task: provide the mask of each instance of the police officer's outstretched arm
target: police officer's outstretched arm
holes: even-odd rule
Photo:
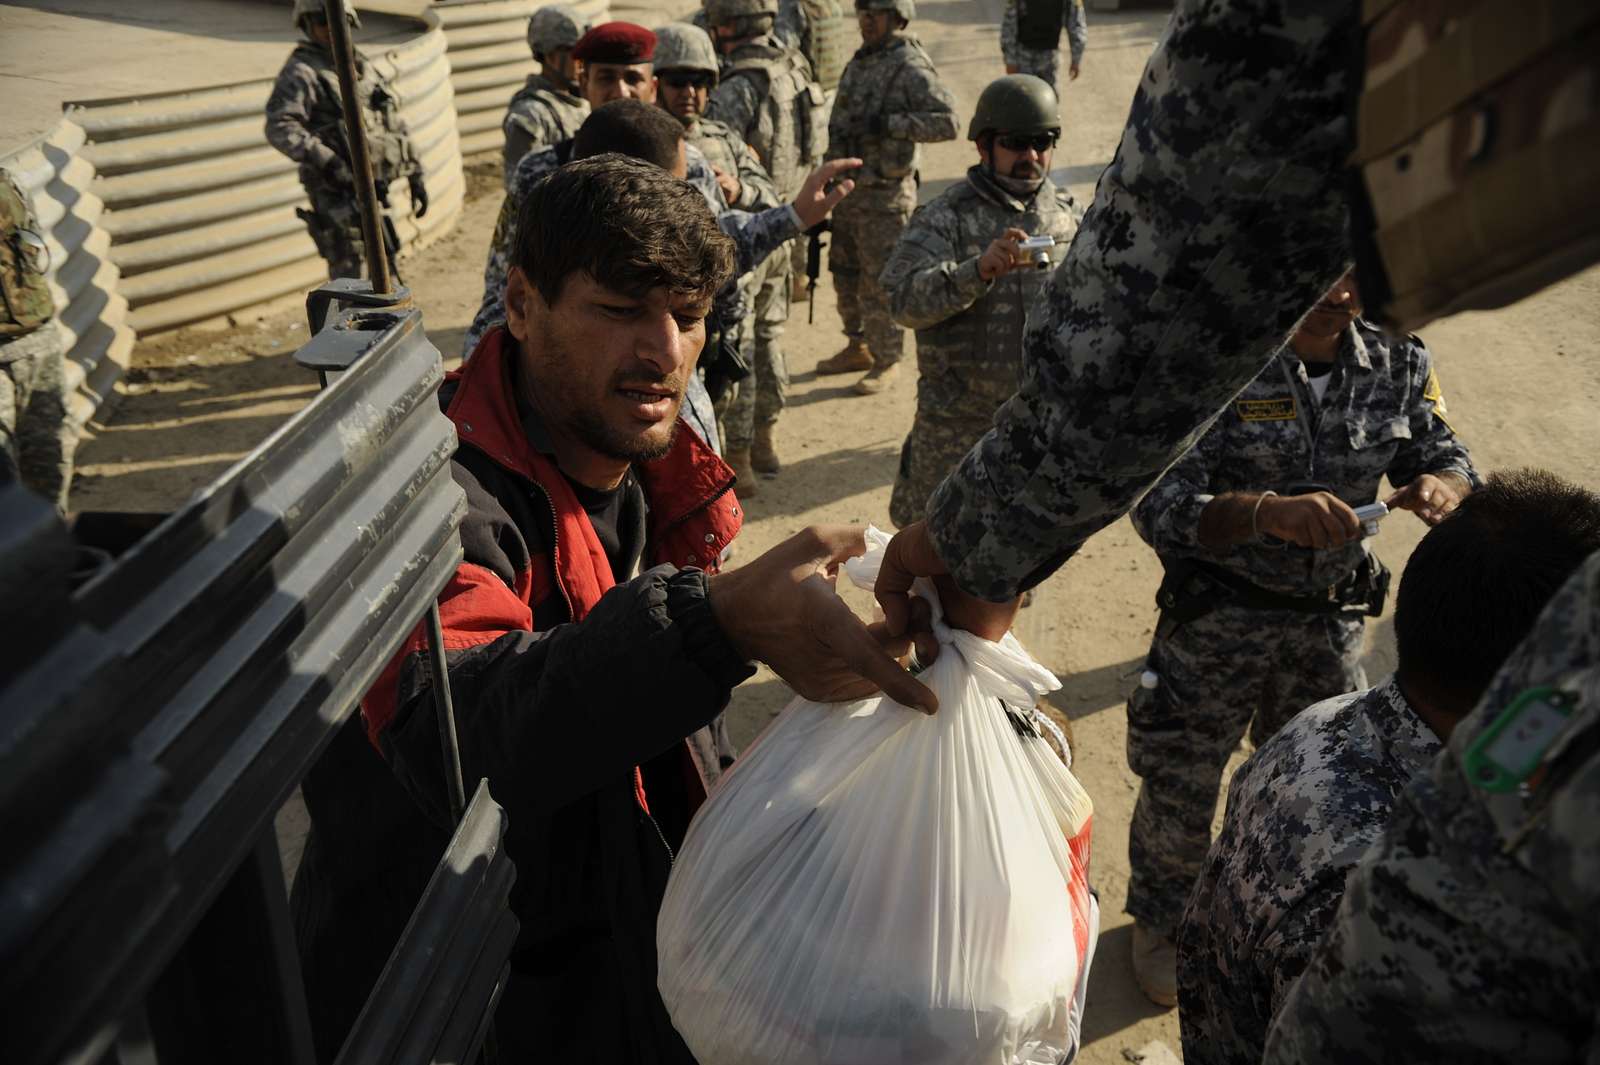
[[[1384,501],[1393,509],[1406,509],[1431,526],[1444,518],[1481,482],[1466,447],[1447,422],[1445,401],[1427,349],[1420,341],[1412,337],[1398,345],[1408,348],[1412,405],[1409,414],[1410,439],[1402,441],[1387,471],[1388,480],[1399,489]]]
[[[1262,20],[1250,4],[1179,4],[1141,82],[1122,139],[1083,224],[1042,300],[1025,344],[1021,391],[999,411],[995,425],[930,499],[927,521],[903,529],[880,576],[878,594],[891,624],[904,624],[911,576],[947,572],[986,622],[1002,620],[1003,606],[1061,566],[1089,536],[1121,516],[1193,442],[1199,430],[1265,366],[1301,317],[1345,270],[1347,218],[1341,174],[1353,140],[1346,112],[1349,52],[1344,41],[1356,21],[1350,4],[1319,0],[1285,28]],[[1228,56],[1255,56],[1243,71],[1216,52],[1225,40]]]

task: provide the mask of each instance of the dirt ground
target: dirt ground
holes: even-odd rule
[[[1129,960],[1131,928],[1122,910],[1128,876],[1126,829],[1138,783],[1125,767],[1123,703],[1149,642],[1159,566],[1124,520],[1099,535],[1043,587],[1018,624],[1021,639],[1065,681],[1052,706],[1074,724],[1078,773],[1097,803],[1094,876],[1103,908],[1103,931],[1089,994],[1081,1061],[1094,1065],[1140,1060],[1137,1051],[1156,1039],[1178,1048],[1177,1013],[1148,1004],[1133,985]],[[168,510],[244,454],[314,393],[314,381],[294,367],[290,354],[306,338],[302,315],[288,312],[221,332],[185,332],[139,345],[120,407],[83,443],[74,509]],[[1505,311],[1459,316],[1426,330],[1452,416],[1482,470],[1537,464],[1594,488],[1600,479],[1600,270],[1592,270]],[[900,444],[912,418],[914,381],[907,372],[882,396],[854,398],[841,378],[816,378],[812,367],[842,342],[827,277],[817,291],[815,325],[806,325],[804,305],[796,305],[785,340],[794,385],[779,433],[786,469],[751,501],[737,556],[748,559],[809,522],[887,522],[887,500]],[[1137,78],[1165,20],[1161,9],[1090,15],[1090,43],[1081,79],[1064,90],[1066,131],[1054,172],[1085,205],[1118,140]],[[474,166],[468,206],[455,232],[402,266],[437,346],[452,361],[478,300],[484,252],[499,199],[496,161]],[[1001,72],[998,47],[999,0],[923,0],[915,27],[967,115],[984,83]],[[765,670],[735,693],[731,714],[735,737],[747,743],[789,699],[784,686]],[[956,180],[974,158],[970,144],[958,140],[926,152],[924,198]],[[1376,550],[1397,571],[1424,529],[1401,514],[1384,524]],[[1372,625],[1369,676],[1379,677],[1393,660],[1388,618]]]

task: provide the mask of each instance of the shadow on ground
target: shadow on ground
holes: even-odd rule
[[[1169,1011],[1150,1002],[1141,994],[1126,994],[1127,987],[1135,985],[1131,956],[1132,924],[1125,924],[1101,932],[1091,969],[1081,1032],[1081,1045],[1086,1046]]]

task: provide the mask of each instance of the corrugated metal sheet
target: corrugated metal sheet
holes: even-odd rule
[[[0,940],[0,991],[9,1019],[0,1029],[0,1059],[9,1065],[99,1059],[101,1050],[271,823],[274,814],[452,573],[461,558],[457,531],[466,503],[447,466],[457,438],[434,398],[443,370],[417,312],[361,310],[327,326],[361,355],[354,365],[261,445],[72,596],[64,588],[73,548],[52,512],[16,489],[0,487],[0,592],[29,606],[28,630],[0,644]]]
[[[128,322],[143,335],[243,310],[317,285],[326,278],[325,267],[295,210],[306,203],[293,163],[266,144],[263,118],[273,79],[259,79],[234,84],[125,99],[69,103],[67,114],[87,132],[89,144],[82,153],[100,175],[94,188],[107,207],[105,226],[111,237],[110,257],[122,272],[121,292],[130,307]],[[464,189],[446,39],[432,11],[423,14],[421,34],[397,47],[367,56],[394,83],[401,110],[423,164],[431,208],[422,220],[412,217],[406,184],[398,181],[391,190],[397,228],[406,247],[421,246],[447,231],[461,212]]]
[[[530,54],[526,41],[528,19],[546,0],[440,0],[431,7],[441,21],[447,40],[455,94],[462,155],[469,156],[501,149],[504,141],[501,125],[509,99],[537,67]],[[610,0],[579,0],[571,5],[595,24],[610,20]]]
[[[134,338],[128,322],[128,304],[118,289],[119,271],[110,255],[111,237],[104,225],[104,204],[94,190],[96,171],[81,154],[86,132],[65,118],[41,140],[0,158],[0,165],[13,174],[32,202],[51,253],[50,279],[58,313],[54,327],[61,331],[69,356],[67,374],[73,397],[68,410],[74,423],[81,427],[112,392],[128,361]]]

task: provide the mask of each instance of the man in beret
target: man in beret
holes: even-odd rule
[[[580,38],[573,51],[573,56],[581,65],[580,88],[592,108],[619,98],[633,98],[654,104],[655,92],[652,64],[657,41],[656,35],[646,27],[626,22],[608,22],[592,28]]]

